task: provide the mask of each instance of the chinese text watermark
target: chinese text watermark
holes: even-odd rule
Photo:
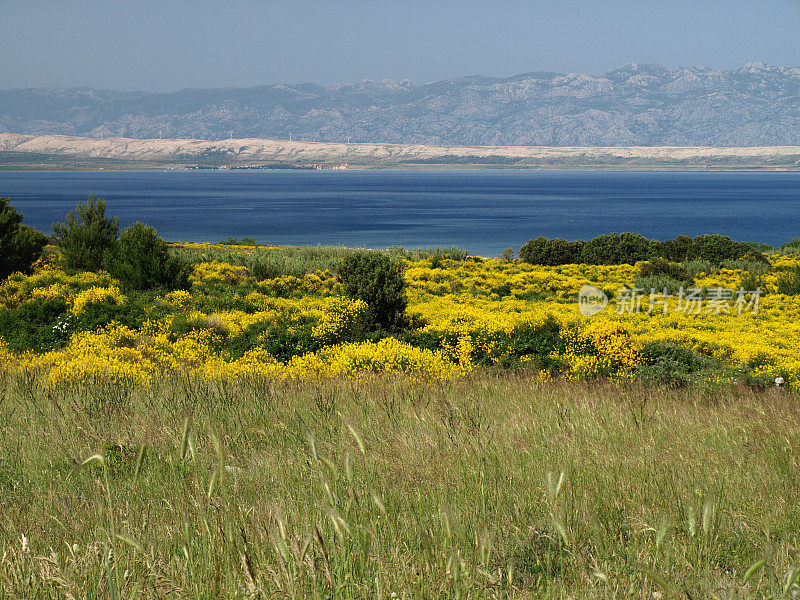
[[[742,288],[735,290],[721,287],[713,288],[680,288],[677,293],[671,295],[666,288],[660,291],[652,288],[648,294],[644,289],[623,287],[617,293],[614,299],[616,304],[615,313],[620,314],[658,313],[667,314],[671,312],[689,315],[711,314],[718,315],[722,314],[735,315],[749,314],[756,315],[759,309],[761,289],[747,290]],[[579,311],[585,316],[591,316],[604,310],[609,302],[607,294],[594,286],[584,285],[578,293]]]

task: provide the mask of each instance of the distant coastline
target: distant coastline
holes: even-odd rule
[[[800,170],[800,146],[717,147],[697,146],[617,146],[613,147],[481,146],[458,146],[376,143],[329,143],[250,138],[217,140],[173,139],[92,138],[58,135],[29,135],[0,133],[0,170],[54,170],[211,169],[494,169],[635,170]]]

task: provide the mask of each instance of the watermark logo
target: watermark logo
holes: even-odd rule
[[[579,309],[582,315],[589,317],[603,311],[606,307],[608,303],[608,296],[602,290],[590,285],[585,285],[580,288],[578,297],[579,305]]]
[[[659,291],[651,289],[649,295],[643,289],[623,287],[615,295],[615,314],[661,313],[666,315],[671,312],[689,315],[712,314],[716,315],[725,314],[729,315],[758,314],[761,294],[761,289],[749,290],[742,289],[732,290],[720,287],[714,288],[680,288],[676,294],[669,293],[666,289]],[[589,317],[603,311],[609,303],[608,297],[602,290],[590,285],[584,285],[579,291],[578,299],[580,314]]]

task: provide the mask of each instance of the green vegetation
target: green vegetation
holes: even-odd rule
[[[729,237],[716,234],[702,235],[695,237],[679,236],[671,240],[661,241],[647,238],[639,234],[625,232],[598,236],[587,241],[580,240],[572,241],[539,237],[528,242],[520,249],[519,255],[522,260],[531,264],[550,266],[569,264],[613,265],[620,264],[633,264],[640,261],[662,259],[673,262],[694,261],[703,261],[719,268],[725,261],[744,259],[750,262],[768,263],[766,257],[762,254],[763,246],[754,243],[733,241]]]
[[[52,392],[35,376],[23,375],[2,381],[0,409],[0,597],[17,598],[567,598],[793,598],[798,560],[800,472],[794,450],[798,445],[799,397],[778,390],[766,395],[735,389],[708,395],[698,392],[536,381],[488,373],[446,385],[413,385],[402,379],[285,383],[255,380],[217,386],[194,380],[163,381],[153,387],[75,386]],[[650,354],[690,366],[695,359],[663,347]]]
[[[794,266],[793,268],[784,271],[779,274],[777,280],[777,289],[779,293],[790,295],[800,295],[800,267]]]
[[[216,261],[246,267],[252,276],[261,280],[289,276],[299,277],[317,270],[324,270],[336,271],[345,257],[365,250],[334,246],[315,246],[255,247],[246,252],[234,249],[205,248],[201,251],[187,247],[179,247],[179,252],[185,255],[191,262]]]
[[[404,314],[407,304],[405,292],[406,285],[401,267],[387,255],[379,252],[366,252],[351,255],[345,258],[339,268],[338,274],[345,294],[351,298],[364,301],[368,305],[373,323],[377,328],[387,331],[403,328]]]
[[[10,199],[0,198],[0,282],[13,272],[30,272],[31,266],[40,256],[47,242],[47,238],[36,230],[21,224],[22,216],[10,203]]]
[[[57,223],[53,225],[54,236],[67,268],[77,271],[79,270],[96,271],[100,269],[106,252],[113,249],[116,243],[119,226],[119,218],[108,219],[105,215],[106,202],[91,195],[86,202],[78,204],[75,209],[67,214],[65,223]]]
[[[170,252],[168,244],[159,237],[155,229],[138,221],[132,226],[123,230],[118,241],[108,249],[103,257],[103,265],[112,276],[121,281],[127,289],[139,290],[158,289],[188,289],[191,263],[183,257]]]

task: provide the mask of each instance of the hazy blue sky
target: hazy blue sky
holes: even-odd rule
[[[658,63],[668,66],[695,64],[728,69],[756,61],[800,67],[800,0],[605,0],[530,0],[526,1],[418,0],[288,0],[263,2],[186,0],[92,1],[0,0],[0,26],[3,48],[0,58],[0,88],[55,86],[86,86],[128,90],[170,91],[188,87],[247,86],[278,82],[316,82],[324,84],[386,78],[423,82],[470,74],[502,76],[538,70],[599,73],[627,62]]]

